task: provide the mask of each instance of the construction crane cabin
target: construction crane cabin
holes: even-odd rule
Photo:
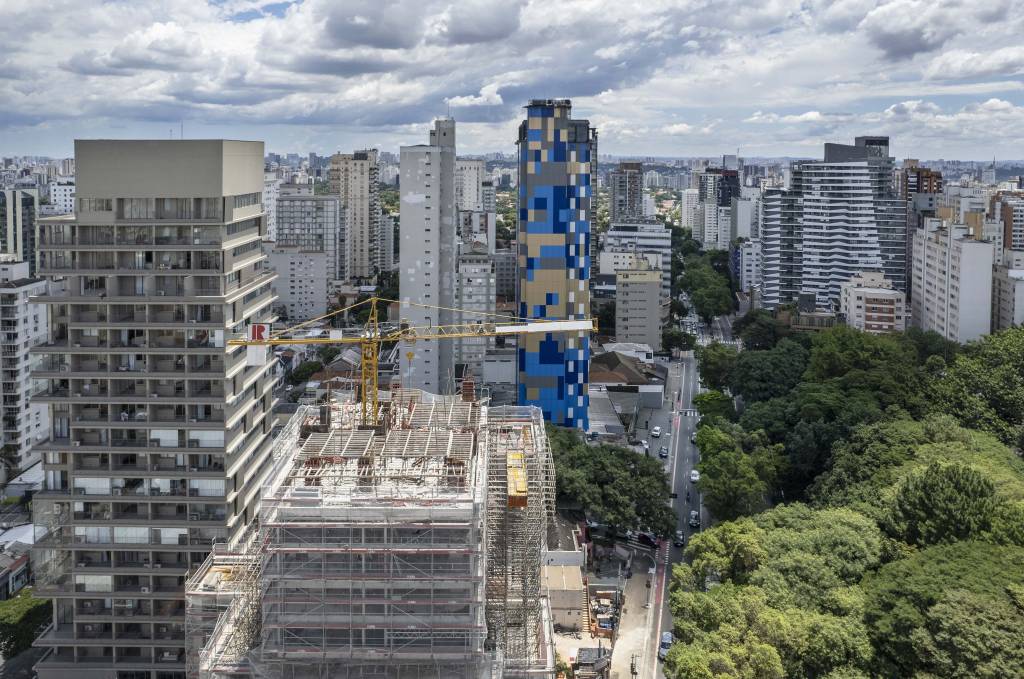
[[[596,319],[561,320],[516,318],[481,312],[453,309],[464,316],[475,316],[476,320],[450,325],[412,326],[405,322],[380,322],[377,305],[395,303],[433,309],[442,309],[436,306],[372,297],[291,327],[275,331],[267,324],[252,324],[247,327],[246,337],[227,340],[228,345],[249,347],[247,359],[250,365],[262,365],[267,359],[266,346],[315,344],[340,345],[359,345],[361,350],[359,398],[361,423],[363,427],[376,427],[379,419],[378,384],[378,357],[381,344],[397,341],[440,340],[485,336],[489,337],[523,335],[541,333],[572,333],[597,331]],[[299,336],[299,332],[311,324],[367,306],[370,314],[363,328],[329,330],[328,335],[319,337]]]

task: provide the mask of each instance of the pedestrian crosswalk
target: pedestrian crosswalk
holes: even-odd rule
[[[682,416],[687,417],[695,417],[699,416],[698,410],[694,409],[684,409],[680,411]]]

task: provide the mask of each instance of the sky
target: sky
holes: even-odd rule
[[[449,113],[456,118],[459,153],[512,152],[523,105],[531,98],[572,98],[574,117],[588,117],[598,129],[601,154],[702,157],[739,151],[744,156],[818,156],[825,141],[849,142],[857,134],[888,134],[896,157],[961,159],[1024,158],[1024,14],[1013,0],[564,0],[307,0],[269,3],[261,0],[1,0],[0,21],[0,154],[71,156],[74,138],[167,138],[184,127],[185,136],[265,140],[268,151],[330,153],[370,147],[396,151],[401,144],[425,143],[431,119]]]

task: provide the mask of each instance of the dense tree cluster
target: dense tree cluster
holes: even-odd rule
[[[734,307],[734,302],[730,277],[728,273],[728,253],[723,251],[700,254],[691,254],[684,257],[680,281],[681,288],[689,294],[690,301],[696,313],[704,322],[709,323],[716,317],[731,313]]]
[[[812,336],[780,336],[762,319],[751,319],[744,329],[761,328],[742,338],[748,349],[729,359],[717,348],[703,361],[710,369],[709,386],[727,388],[745,410],[732,422],[718,392],[707,392],[706,415],[697,439],[702,454],[700,486],[709,509],[721,523],[693,538],[686,550],[690,563],[674,566],[671,600],[677,639],[665,663],[669,679],[819,677],[836,678],[1024,677],[1024,462],[1019,451],[1024,429],[1024,329],[1014,329],[961,348],[920,330],[879,337],[840,327]]]
[[[32,595],[31,588],[25,588],[9,599],[0,602],[0,656],[9,659],[31,647],[33,641],[51,620],[52,608],[50,600],[36,598]]]
[[[584,509],[590,515],[613,527],[627,529],[646,528],[661,536],[670,536],[676,528],[677,518],[669,504],[669,483],[662,464],[657,458],[643,455],[629,448],[611,445],[587,445],[575,431],[549,426],[548,435],[552,450],[556,472],[557,494],[561,501]]]

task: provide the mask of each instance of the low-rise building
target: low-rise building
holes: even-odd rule
[[[880,272],[865,272],[854,276],[847,282],[841,285],[840,300],[840,312],[844,315],[847,325],[866,332],[878,334],[892,332],[902,332],[906,326],[906,301],[904,292],[893,289],[891,282]]]

